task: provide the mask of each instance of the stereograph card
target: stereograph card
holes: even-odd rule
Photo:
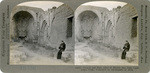
[[[5,73],[148,73],[150,70],[150,34],[149,36],[150,30],[150,1],[146,0],[51,0],[3,0],[0,4],[0,51],[0,69]]]

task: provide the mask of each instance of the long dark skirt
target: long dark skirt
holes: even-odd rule
[[[126,59],[126,52],[125,49],[122,53],[121,59]]]
[[[59,52],[57,54],[57,59],[61,59],[62,53],[62,51],[60,49]]]

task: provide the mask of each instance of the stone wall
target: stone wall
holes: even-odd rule
[[[123,7],[119,9],[117,9],[113,12],[115,12],[117,16],[115,20],[115,31],[114,35],[115,33],[114,39],[115,37],[114,45],[115,45],[120,48],[122,47],[122,46],[125,42],[125,40],[128,40],[129,42],[132,46],[131,45],[131,50],[137,49],[138,47],[138,33],[137,35],[138,31],[137,32],[138,28],[138,15],[136,9],[132,6],[128,4]],[[135,23],[134,21],[135,19]]]
[[[10,31],[11,29],[10,33],[10,37],[14,39],[17,39],[19,36],[19,34],[22,34],[23,37],[23,33],[25,37],[26,35],[26,40],[31,40],[35,39],[35,37],[37,34],[37,27],[36,29],[37,25],[37,20],[36,13],[40,12],[44,11],[43,10],[39,8],[35,8],[23,6],[15,6],[13,10],[10,17]]]
[[[10,26],[11,26],[10,30],[14,30],[10,32],[11,36],[11,40],[16,38],[17,39],[19,35],[17,36],[14,35],[18,33],[21,34],[22,36],[26,36],[25,39],[26,41],[34,43],[38,43],[40,45],[45,46],[49,46],[53,48],[58,48],[58,47],[62,40],[67,44],[67,48],[72,49],[73,49],[74,39],[73,35],[74,35],[73,29],[74,31],[73,18],[73,10],[69,7],[66,5],[64,4],[58,7],[49,8],[47,11],[45,11],[39,8],[30,7],[22,6],[16,6],[12,12],[11,17],[11,22]],[[28,18],[29,17],[19,19],[19,18],[16,17],[15,19],[14,15],[15,15],[21,11],[22,11],[26,12],[24,13],[19,14],[22,15],[26,16],[25,13],[27,13],[31,16]],[[72,34],[69,36],[67,36],[68,31],[69,32]],[[16,29],[20,29],[24,31],[24,32],[16,30]],[[18,21],[20,26],[19,28],[18,26]],[[23,28],[20,28],[21,27]]]
[[[75,12],[75,27],[76,41],[82,41],[86,39],[94,41],[98,41],[101,42],[103,41],[104,31],[103,33],[104,29],[104,24],[105,18],[103,17],[107,14],[108,10],[109,9],[99,7],[91,6],[80,6]]]
[[[39,43],[47,45],[51,45],[51,47],[56,47],[54,48],[58,47],[58,46],[61,42],[62,40],[66,42],[68,44],[72,44],[73,46],[73,36],[69,36],[71,37],[69,38],[67,38],[67,30],[68,18],[71,16],[73,16],[73,12],[69,7],[68,8],[65,4],[57,8],[54,7],[53,9],[49,9],[46,13],[45,11],[45,15],[41,16],[44,17],[40,19],[42,20],[40,25],[41,27],[40,35],[38,36],[43,36],[38,40],[40,40]],[[45,27],[42,21],[43,21],[45,20],[47,24],[46,25]],[[74,29],[72,27],[72,31],[71,29],[70,32],[73,32]],[[43,27],[44,29],[45,32],[43,34]],[[71,34],[73,35],[73,33]]]
[[[128,40],[132,46],[130,47],[133,48],[137,48],[138,43],[137,38],[138,40],[137,29],[138,19],[136,11],[133,6],[132,6],[128,4],[123,7],[119,7],[114,9],[110,11],[108,9],[100,7],[90,6],[80,6],[76,9],[75,14],[75,35],[74,33],[73,14],[74,14],[72,9],[69,9],[71,8],[64,4],[58,7],[58,8],[54,6],[46,11],[41,10],[43,9],[38,8],[19,6],[15,7],[11,15],[11,25],[10,23],[11,29],[11,38],[15,38],[18,32],[18,31],[14,30],[17,28],[15,19],[16,20],[17,18],[14,19],[14,15],[21,11],[25,11],[30,14],[31,14],[30,20],[27,20],[29,22],[26,22],[26,17],[23,21],[21,20],[20,19],[22,25],[26,24],[29,26],[23,28],[25,32],[20,31],[19,30],[20,35],[27,35],[26,41],[27,40],[31,42],[35,42],[41,45],[50,46],[54,48],[58,48],[59,43],[60,45],[61,40],[63,40],[71,47],[67,47],[73,49],[74,39],[75,37],[77,42],[87,41],[86,40],[104,43],[108,45],[114,46],[118,48],[122,48],[125,42],[125,40]],[[27,31],[29,33],[25,34],[25,33]]]
[[[76,42],[83,42],[84,36],[83,32],[82,32],[84,29],[83,27],[85,27],[87,30],[91,30],[92,27],[93,29],[92,31],[88,31],[89,34],[90,32],[90,41],[100,42],[105,44],[108,45],[113,46],[117,48],[122,48],[125,43],[126,40],[128,40],[131,45],[131,49],[134,50],[138,48],[138,33],[137,35],[138,26],[137,28],[138,22],[138,16],[135,8],[132,6],[128,4],[122,7],[119,6],[110,11],[104,8],[99,7],[87,6],[81,6],[76,10],[75,15],[75,19],[76,29],[75,27],[76,33]],[[94,17],[94,19],[96,15],[97,15],[97,17],[96,18],[99,20],[91,20],[90,22],[90,17],[84,17],[84,21],[87,20],[84,26],[83,25],[83,20],[82,20],[84,15],[81,14],[86,14],[86,11],[91,11],[96,14],[93,16],[92,13],[91,13],[86,16],[91,15]],[[85,34],[87,32],[85,31],[84,31]],[[90,25],[90,26],[88,25],[89,23]]]

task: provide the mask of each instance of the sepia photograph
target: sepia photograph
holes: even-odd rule
[[[74,34],[73,29],[74,31],[73,18],[73,10],[67,5],[63,3],[55,1],[31,1],[27,2],[24,2],[19,4],[12,9],[10,19],[10,50],[9,48],[10,54],[10,65],[74,65]]]
[[[138,39],[138,23],[139,19],[138,18],[138,14],[136,10],[133,6],[129,4],[124,2],[114,1],[91,1],[93,2],[88,2],[81,5],[76,9],[75,14],[75,65],[112,65],[131,66],[138,66],[138,52],[139,48]]]

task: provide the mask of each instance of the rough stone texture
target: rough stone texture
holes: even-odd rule
[[[75,31],[76,31],[75,33],[77,37],[76,38],[80,41],[84,40],[84,38],[93,40],[97,40],[102,41],[102,38],[100,38],[104,35],[102,31],[105,29],[103,29],[104,23],[103,24],[104,16],[104,15],[108,13],[104,13],[109,11],[107,10],[109,9],[103,8],[92,6],[81,6],[76,10],[75,15]],[[84,28],[82,29],[86,28],[86,31],[81,29]],[[82,21],[83,20],[85,21]],[[83,34],[85,35],[82,35]],[[89,36],[86,36],[87,35]]]
[[[137,36],[138,30],[137,32],[138,26],[137,28],[138,22],[138,16],[135,8],[132,6],[128,4],[122,7],[114,8],[114,9],[110,11],[105,8],[100,7],[88,6],[81,6],[76,10],[75,15],[75,26],[76,42],[82,42],[86,40],[91,41],[100,42],[110,46],[114,46],[114,47],[122,49],[123,46],[125,42],[125,40],[128,40],[131,45],[131,50],[138,50],[138,34]]]
[[[138,32],[138,18],[135,17],[139,16],[138,15],[136,9],[132,6],[128,4],[129,5],[125,5],[123,8],[116,10],[117,14],[116,14],[117,16],[115,22],[116,22],[115,27],[115,34],[114,39],[115,37],[114,45],[118,46],[119,48],[123,46],[120,45],[123,45],[125,40],[128,40],[132,46],[131,45],[131,50],[137,50],[138,48],[138,34],[137,34]],[[133,23],[133,18],[135,18],[137,19],[134,20],[136,20],[136,24],[134,21]],[[137,36],[132,37],[134,36],[131,36],[135,34]],[[133,28],[134,27],[136,28]]]
[[[11,14],[10,27],[11,32],[10,33],[10,37],[14,40],[18,38],[19,37],[26,37],[25,40],[29,42],[36,43],[37,43],[43,46],[49,46],[53,48],[58,48],[59,45],[62,40],[64,40],[65,41],[67,45],[67,49],[73,49],[74,43],[73,30],[73,26],[72,21],[70,27],[68,27],[68,18],[72,17],[73,16],[73,12],[67,5],[63,4],[58,7],[55,7],[55,6],[45,11],[41,8],[32,7],[24,6],[19,5],[14,8]],[[67,30],[71,27],[70,32],[72,32],[72,36],[68,37],[67,36]]]

